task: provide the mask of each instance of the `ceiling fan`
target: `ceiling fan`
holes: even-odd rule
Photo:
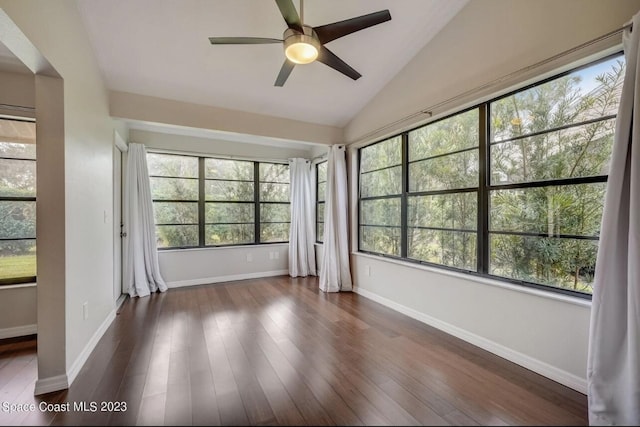
[[[359,73],[324,46],[327,43],[339,38],[358,31],[390,20],[391,16],[388,10],[384,10],[337,22],[316,27],[303,24],[304,10],[303,0],[300,0],[300,15],[298,15],[292,0],[276,0],[277,5],[288,27],[283,34],[283,39],[251,37],[210,37],[209,42],[214,45],[237,44],[262,44],[283,43],[286,58],[276,79],[275,86],[282,87],[296,64],[307,64],[316,60],[330,67],[355,80],[361,77]]]

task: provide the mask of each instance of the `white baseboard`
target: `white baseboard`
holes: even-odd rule
[[[31,325],[26,325],[7,328],[0,329],[0,339],[12,338],[17,337],[36,334],[37,332],[37,324],[29,324]]]
[[[69,387],[69,384],[67,375],[58,375],[58,376],[41,379],[37,379],[35,386],[34,395],[36,396],[48,393],[66,389]]]
[[[179,281],[166,282],[169,288],[177,288],[182,287],[217,283],[260,278],[286,275],[290,274],[288,270],[278,270],[272,271],[250,273],[246,273],[234,275],[221,276],[204,278]]]
[[[93,335],[80,354],[73,363],[67,373],[68,380],[68,384],[71,385],[86,362],[92,352],[108,328],[116,317],[116,309],[113,309],[108,315]]]
[[[354,287],[353,291],[365,297],[415,319],[445,332],[517,364],[586,395],[587,391],[587,380],[544,362],[473,333],[403,305],[362,288]]]

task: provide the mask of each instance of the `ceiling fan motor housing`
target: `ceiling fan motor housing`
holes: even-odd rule
[[[286,29],[283,35],[284,42],[283,44],[286,55],[288,59],[297,64],[306,64],[314,61],[317,57],[321,47],[321,44],[316,33],[311,26],[303,25],[302,28],[305,33],[300,33],[300,32],[290,28]]]

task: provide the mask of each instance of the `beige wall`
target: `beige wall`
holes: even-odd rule
[[[374,130],[531,65],[550,58],[555,55],[619,28],[640,8],[640,0],[471,0],[434,39],[423,48],[351,121],[344,129],[345,142],[353,142]],[[474,102],[474,95],[435,111],[434,115],[445,113],[447,109],[455,111],[465,102]],[[483,94],[475,94],[476,101]],[[511,80],[510,84],[522,82]],[[533,75],[541,73],[539,69]]]
[[[66,375],[72,380],[90,351],[92,344],[113,315],[112,224],[112,160],[113,122],[109,116],[108,95],[74,0],[61,0],[53,2],[0,0],[0,7],[26,37],[29,43],[7,44],[10,48],[17,46],[25,51],[13,52],[29,66],[34,63],[28,51],[35,49],[63,79],[62,93],[55,107],[51,105],[51,86],[43,83],[40,94],[48,98],[39,100],[38,89],[35,93],[38,116],[38,145],[46,131],[39,128],[48,121],[62,118],[61,128],[52,131],[61,131],[59,142],[54,134],[50,139],[49,149],[55,149],[64,160],[45,159],[38,148],[38,172],[41,179],[42,167],[55,178],[49,182],[39,179],[38,196],[39,202],[45,192],[50,199],[64,204],[62,208],[38,209],[38,230],[39,280],[52,280],[48,287],[39,282],[38,292],[39,348],[39,383],[55,388],[61,385]],[[64,234],[54,239],[39,239],[47,227],[40,227],[43,217],[51,224],[62,224],[56,228]],[[89,318],[83,320],[83,305],[86,301],[89,308]],[[49,353],[41,354],[41,342],[49,344]],[[43,325],[52,319],[50,330],[43,333]],[[46,300],[40,297],[46,288],[48,293]],[[43,273],[42,265],[51,267]]]
[[[22,285],[14,287],[0,287],[0,338],[7,338],[26,334],[35,333],[37,320],[36,307],[36,287],[32,285],[26,286]],[[35,106],[35,91],[34,76],[30,74],[22,74],[0,71],[0,104],[32,108]],[[34,113],[28,113],[12,110],[4,110],[0,107],[0,114],[4,113],[12,115],[18,114],[33,117]]]
[[[113,117],[156,123],[160,123],[197,128],[208,129],[244,134],[326,144],[340,143],[342,139],[342,130],[334,127],[263,115],[219,108],[159,98],[128,93],[111,91],[110,96],[110,112]]]
[[[349,147],[351,164],[356,164],[357,148],[368,141],[358,141],[360,137],[409,114],[461,94],[621,27],[640,9],[640,0],[601,0],[472,0],[346,127],[345,136],[348,141],[357,141]],[[590,302],[575,298],[525,291],[522,287],[421,266],[355,253],[352,257],[352,267],[357,291],[363,294],[578,390],[586,393],[586,371]],[[357,250],[357,170],[353,166],[350,170],[353,250]],[[592,49],[554,62],[545,70],[537,69],[537,74],[550,72],[550,67],[569,67],[571,62],[594,53]],[[453,112],[466,103],[475,103],[488,93],[479,93],[446,107]],[[531,77],[531,73],[510,81],[492,90],[505,90],[509,85],[522,84]],[[605,45],[610,47],[622,40],[619,35]],[[444,109],[435,114],[445,114]]]

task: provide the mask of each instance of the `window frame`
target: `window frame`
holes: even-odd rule
[[[509,283],[543,291],[567,295],[587,300],[592,300],[592,294],[561,287],[495,275],[489,273],[490,259],[490,234],[500,234],[489,230],[490,210],[489,199],[492,191],[498,190],[554,187],[595,183],[607,183],[608,175],[562,178],[495,185],[491,183],[491,162],[490,149],[492,144],[491,139],[490,105],[494,102],[615,58],[624,57],[622,51],[617,51],[581,65],[522,86],[437,119],[389,136],[374,141],[357,149],[357,184],[358,197],[356,206],[357,236],[357,252],[435,268]],[[475,109],[479,109],[478,178],[478,187],[464,190],[469,191],[477,190],[478,201],[477,212],[476,248],[477,252],[477,272],[441,264],[409,258],[407,254],[408,247],[407,223],[408,219],[407,204],[409,195],[408,186],[409,182],[408,137],[410,132],[469,111]],[[380,253],[362,249],[361,244],[361,183],[362,150],[398,136],[402,137],[403,150],[402,169],[402,209],[401,213],[402,229],[401,239],[402,243],[401,256]],[[458,189],[427,192],[435,194],[460,193]],[[578,236],[579,239],[594,240],[598,242],[599,238]],[[566,127],[579,126],[590,121],[585,121],[568,125]],[[596,118],[594,121],[605,121],[608,116]],[[542,133],[549,133],[555,129],[545,129]],[[526,136],[534,136],[535,132]],[[561,234],[561,238],[567,237]]]
[[[32,202],[37,203],[37,153],[36,158],[32,159],[20,157],[8,157],[0,156],[0,159],[5,160],[13,160],[33,162],[36,166],[36,196],[0,196],[0,202],[3,201]],[[35,276],[13,277],[0,279],[0,287],[30,283],[37,283],[37,269]],[[35,119],[31,119],[26,117],[22,117],[4,116],[0,115],[0,119],[23,122],[35,123]],[[0,238],[0,241],[11,240],[33,240],[37,244],[37,235],[32,238]],[[36,250],[36,270],[37,268],[37,248]]]
[[[319,221],[319,217],[320,205],[322,205],[323,213],[324,213],[325,200],[320,200],[319,193],[319,187],[321,183],[325,183],[326,187],[326,181],[319,181],[319,171],[320,165],[324,164],[328,166],[328,160],[324,160],[319,162],[315,164],[315,186],[316,190],[315,201],[316,210],[315,215],[315,242],[319,244],[324,244],[324,234],[322,237],[322,241],[319,237],[318,228],[319,224],[322,224],[324,228],[324,216],[323,221]]]
[[[182,153],[174,153],[161,150],[148,149],[146,154],[154,154],[196,158],[198,162],[198,177],[174,177],[153,175],[149,174],[149,178],[190,179],[198,181],[198,200],[168,200],[152,198],[152,203],[177,203],[197,203],[198,209],[198,224],[156,224],[154,218],[154,231],[157,226],[168,225],[189,225],[198,227],[198,244],[190,246],[179,246],[157,247],[158,251],[198,249],[205,248],[216,248],[279,244],[288,243],[288,240],[280,241],[261,241],[261,228],[260,205],[266,203],[271,204],[290,205],[290,182],[285,183],[289,186],[289,201],[270,201],[266,202],[260,200],[260,183],[266,182],[260,180],[259,172],[260,164],[273,164],[289,166],[287,162],[236,159],[221,157]],[[254,221],[250,223],[231,223],[239,225],[245,225],[249,224],[253,227],[254,237],[252,242],[238,243],[206,244],[206,227],[210,225],[223,225],[228,223],[206,222],[206,209],[207,203],[244,204],[251,204],[254,208]],[[240,201],[228,200],[207,200],[206,189],[206,181],[245,182],[253,182],[253,200]],[[242,179],[236,180],[217,178],[207,178],[205,165],[206,159],[247,162],[252,164],[253,180]],[[274,222],[264,222],[269,224]]]

